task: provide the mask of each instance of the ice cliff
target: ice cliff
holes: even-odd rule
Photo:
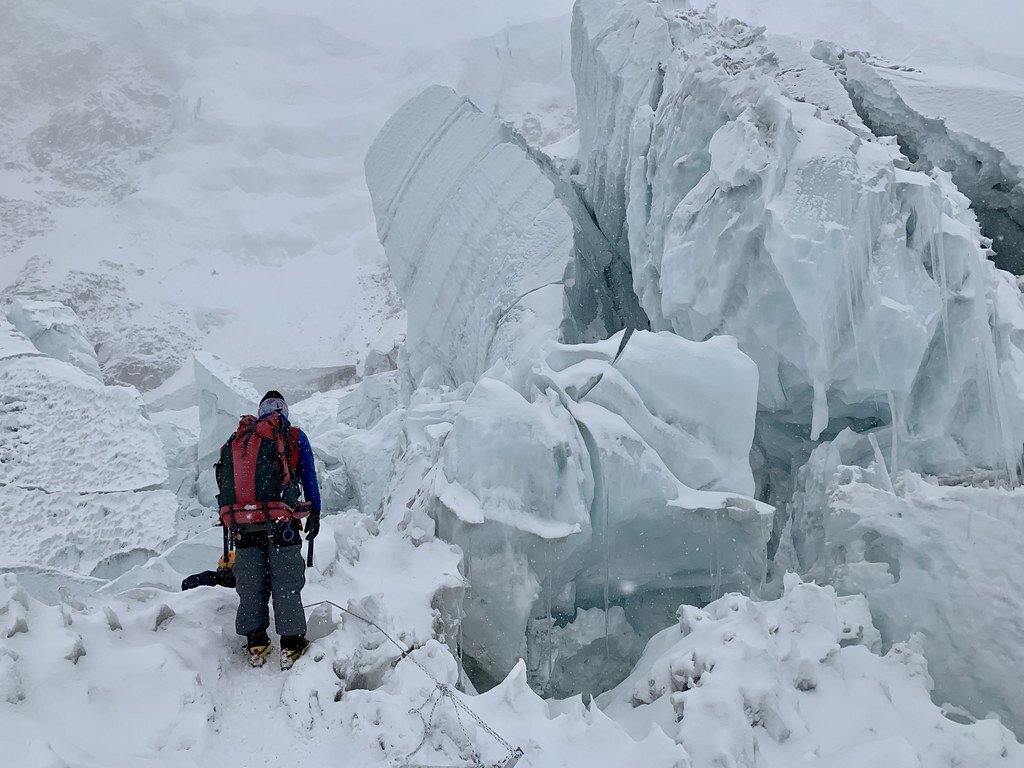
[[[27,586],[51,595],[57,583],[74,590],[96,588],[90,577],[112,577],[149,558],[171,542],[176,532],[177,498],[162,487],[168,477],[166,459],[155,425],[146,418],[137,392],[128,387],[107,387],[96,381],[95,359],[77,353],[89,348],[72,310],[58,304],[20,304],[11,315],[23,328],[37,330],[35,345],[11,324],[0,318],[0,479],[0,508],[5,526],[16,534],[6,537],[0,551],[0,566],[21,573]]]
[[[866,123],[878,134],[895,136],[907,157],[922,171],[938,167],[950,173],[958,188],[969,197],[984,235],[992,241],[993,259],[998,266],[1020,276],[1024,269],[1024,165],[1024,80],[1007,75],[968,67],[925,66],[920,68],[898,64],[864,52],[852,52],[821,43],[811,53],[826,62],[836,71]]]
[[[475,380],[497,361],[514,368],[544,339],[594,341],[628,325],[636,328],[642,321],[635,301],[621,302],[629,271],[616,259],[570,189],[508,126],[481,113],[471,102],[446,88],[431,87],[402,107],[384,126],[368,153],[366,167],[380,238],[388,254],[392,275],[409,312],[408,371],[416,384],[431,365],[437,369],[437,382],[455,384]]]
[[[988,262],[977,222],[968,202],[943,173],[911,172],[894,141],[875,137],[859,118],[843,88],[825,64],[788,41],[735,21],[720,22],[681,3],[591,1],[576,3],[573,37],[580,126],[580,186],[602,229],[631,259],[634,287],[652,326],[698,340],[720,333],[733,334],[760,370],[759,407],[776,424],[793,425],[815,440],[853,422],[886,426],[887,459],[900,466],[947,474],[981,465],[1014,477],[1024,430],[1020,333],[1024,320],[1015,285]],[[780,446],[761,443],[770,459]]]
[[[734,20],[721,21],[681,3],[582,1],[575,6],[573,38],[580,132],[577,185],[610,240],[629,254],[635,290],[652,326],[698,340],[728,332],[757,364],[760,377],[755,455],[760,495],[786,505],[793,476],[817,441],[832,439],[845,428],[869,436],[818,451],[839,451],[844,460],[817,458],[798,474],[792,533],[799,566],[847,591],[867,593],[886,642],[906,641],[914,627],[930,626],[937,635],[922,646],[932,662],[943,668],[972,648],[985,671],[980,682],[939,681],[936,692],[982,715],[994,707],[1020,727],[1020,704],[998,670],[1007,653],[1002,633],[985,629],[998,618],[960,625],[946,615],[968,612],[969,593],[990,590],[991,605],[1000,605],[1001,581],[962,547],[959,520],[979,499],[968,490],[938,502],[888,486],[891,513],[872,515],[878,501],[845,501],[852,463],[885,478],[909,469],[957,482],[1017,484],[1024,424],[1021,296],[1014,279],[992,263],[1012,264],[1019,247],[1019,136],[998,121],[981,126],[979,113],[1010,114],[1020,95],[1004,77],[985,82],[930,76],[821,44],[811,54],[792,42]],[[938,557],[965,573],[964,590],[924,596]],[[999,522],[968,531],[985,539],[980,549],[999,549]],[[936,510],[936,531],[924,523],[921,507]],[[1018,579],[1021,568],[1012,557],[1002,563]],[[919,523],[901,528],[911,509]],[[905,602],[921,607],[908,620]],[[789,533],[775,532],[785,548]],[[972,98],[955,98],[968,87]]]
[[[754,484],[749,465],[757,375],[753,363],[726,337],[696,344],[671,334],[622,333],[598,344],[620,328],[647,324],[630,289],[625,262],[592,221],[571,185],[511,130],[447,89],[431,88],[409,101],[385,126],[367,157],[367,176],[382,239],[410,317],[403,372],[413,393],[454,387],[457,410],[449,423],[435,423],[442,439],[416,505],[434,519],[442,536],[464,548],[464,569],[472,585],[466,604],[464,648],[486,674],[499,680],[520,657],[530,657],[534,683],[546,688],[555,655],[565,671],[580,633],[553,631],[573,622],[578,610],[625,611],[624,632],[646,637],[666,620],[683,596],[713,596],[728,588],[752,589],[764,579],[770,508],[751,500]],[[605,683],[623,674],[631,659],[620,658]]]
[[[367,158],[367,176],[381,241],[409,313],[409,336],[399,365],[405,402],[445,397],[445,412],[430,415],[431,444],[411,508],[429,514],[441,536],[461,546],[468,580],[462,647],[484,674],[497,679],[525,656],[532,682],[550,693],[589,663],[595,616],[625,661],[681,599],[704,603],[726,589],[756,590],[780,544],[788,554],[787,507],[796,470],[819,444],[847,429],[871,435],[873,450],[862,460],[947,477],[991,476],[1014,484],[1024,436],[1024,312],[1013,277],[995,268],[973,204],[940,162],[915,166],[895,139],[880,134],[856,88],[854,61],[842,69],[826,46],[809,53],[794,40],[693,9],[684,2],[581,0],[574,9],[572,36],[579,130],[577,158],[555,162],[449,89],[429,88],[402,107],[381,131]],[[781,504],[770,548],[763,549],[772,513],[753,496]],[[399,456],[410,433],[405,429],[390,454]],[[588,686],[623,673],[605,669]]]

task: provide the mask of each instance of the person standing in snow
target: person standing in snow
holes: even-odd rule
[[[235,624],[237,634],[246,636],[250,665],[261,668],[273,647],[269,638],[269,601],[273,601],[275,623],[281,644],[281,669],[289,669],[309,647],[301,595],[305,577],[299,532],[304,529],[308,542],[318,535],[320,519],[320,495],[311,446],[305,433],[288,423],[288,407],[281,393],[272,390],[263,395],[257,417],[243,416],[238,429],[222,448],[217,468],[221,522],[228,527],[235,547],[234,573],[239,601]],[[308,508],[303,527],[299,523]],[[299,492],[306,500],[300,503]]]

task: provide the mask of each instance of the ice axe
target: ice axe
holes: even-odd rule
[[[577,391],[574,399],[578,402],[584,399],[589,392],[593,390],[601,380],[605,372],[602,371],[590,379]],[[619,344],[617,351],[610,364],[613,367],[622,354],[635,329],[632,327],[627,327]]]

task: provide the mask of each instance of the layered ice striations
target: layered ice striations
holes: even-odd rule
[[[454,383],[474,380],[498,359],[511,364],[542,339],[559,337],[562,315],[563,280],[572,251],[572,224],[544,175],[511,140],[509,130],[448,89],[437,86],[421,93],[396,113],[383,128],[367,156],[366,167],[380,238],[388,253],[393,278],[407,306],[409,367],[416,382],[433,363],[438,365],[445,380]]]
[[[391,272],[408,310],[408,370],[416,384],[432,366],[439,383],[456,384],[474,380],[498,361],[513,368],[544,340],[595,340],[641,319],[628,287],[628,267],[618,262],[571,189],[504,124],[481,113],[470,101],[436,85],[410,100],[384,126],[367,155],[366,168],[380,238],[387,251]]]
[[[990,268],[973,212],[944,175],[909,171],[894,142],[873,138],[826,65],[795,47],[736,21],[718,22],[679,3],[591,1],[577,3],[573,23],[574,75],[578,86],[583,194],[611,241],[628,245],[635,289],[653,327],[698,340],[721,334],[733,334],[760,372],[759,407],[779,423],[800,425],[813,440],[854,419],[891,425],[890,462],[940,473],[985,466],[1013,475],[1024,434],[1019,343],[1010,329],[1024,328],[1019,302],[1003,299],[1005,278]]]

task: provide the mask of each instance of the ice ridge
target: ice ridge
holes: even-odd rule
[[[894,141],[872,136],[825,65],[786,41],[734,20],[720,22],[681,3],[578,1],[573,20],[573,69],[579,105],[582,188],[610,242],[627,244],[635,290],[654,330],[668,330],[697,341],[718,334],[733,334],[760,370],[759,410],[779,424],[802,428],[810,441],[834,433],[852,419],[888,424],[887,459],[897,466],[952,473],[972,467],[996,468],[1012,481],[1024,436],[1018,337],[1009,328],[1024,329],[1024,315],[1005,274],[992,270],[970,203],[938,169],[929,174],[909,170]]]

